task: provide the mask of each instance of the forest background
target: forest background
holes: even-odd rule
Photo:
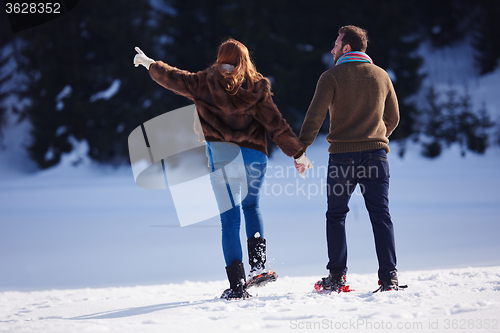
[[[423,60],[417,51],[425,41],[438,49],[466,41],[474,46],[476,76],[492,73],[499,66],[500,50],[500,26],[494,22],[500,15],[500,2],[495,0],[377,1],[306,1],[292,0],[252,1],[192,0],[108,1],[86,0],[61,17],[38,27],[15,33],[11,31],[4,10],[0,14],[0,146],[5,146],[1,131],[11,120],[30,122],[30,139],[24,144],[31,158],[41,170],[59,164],[62,154],[70,152],[82,141],[86,142],[90,159],[105,164],[121,164],[128,161],[127,137],[133,129],[151,118],[192,103],[185,98],[174,94],[154,83],[144,71],[133,67],[134,46],[138,46],[150,57],[192,72],[200,71],[214,63],[218,45],[230,36],[247,45],[260,72],[271,79],[275,102],[294,130],[298,133],[320,74],[334,64],[330,52],[341,26],[351,24],[360,26],[368,30],[370,42],[367,51],[377,65],[387,70],[394,84],[400,104],[401,123],[390,139],[398,143],[398,152],[402,157],[409,147],[421,147],[422,155],[435,157],[452,144],[459,144],[462,155],[469,151],[483,153],[490,146],[500,144],[498,115],[485,105],[473,105],[465,83],[453,82],[457,88],[441,89],[421,86],[427,73],[422,71]],[[327,118],[321,131],[328,131]],[[415,141],[419,145],[406,145]]]

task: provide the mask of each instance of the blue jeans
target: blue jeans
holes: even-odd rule
[[[329,262],[326,268],[335,273],[347,273],[347,247],[345,229],[345,219],[349,210],[348,205],[349,199],[358,183],[365,201],[365,205],[368,211],[374,235],[376,251],[379,264],[379,280],[388,280],[390,271],[396,270],[396,261],[394,232],[388,205],[389,176],[389,170],[387,156],[384,149],[368,151],[347,153],[330,154],[327,183],[327,193],[328,207],[326,215],[327,223],[327,241]]]
[[[225,163],[221,162],[216,162],[212,164],[216,171],[211,173],[210,177],[220,213],[222,232],[222,245],[226,266],[230,266],[233,261],[238,260],[242,260],[242,250],[240,238],[241,207],[245,218],[246,234],[248,239],[253,236],[258,232],[264,239],[263,226],[263,222],[259,206],[260,192],[266,170],[267,163],[261,163],[245,160],[243,164],[233,164],[229,166]],[[227,206],[228,197],[230,198],[229,207]]]

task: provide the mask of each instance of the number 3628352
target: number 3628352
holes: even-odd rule
[[[38,3],[34,2],[35,3],[6,3],[6,13],[9,14],[61,14],[61,4],[57,2],[51,3],[41,3],[43,2]]]

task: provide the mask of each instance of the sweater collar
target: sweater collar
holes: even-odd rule
[[[346,62],[364,62],[373,64],[372,60],[366,53],[357,51],[351,51],[353,52],[348,52],[341,56],[338,60],[336,64],[337,65],[339,65]]]

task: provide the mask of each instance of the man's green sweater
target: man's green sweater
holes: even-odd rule
[[[325,118],[328,108],[330,113],[330,130],[326,139],[330,144],[329,153],[338,153],[363,151],[383,148],[389,153],[388,138],[396,127],[399,121],[399,111],[397,99],[392,83],[386,71],[379,67],[370,63],[352,62],[347,62],[331,68],[323,73],[318,81],[315,93],[308,110],[300,134],[300,139],[304,145],[303,151],[313,143]]]

